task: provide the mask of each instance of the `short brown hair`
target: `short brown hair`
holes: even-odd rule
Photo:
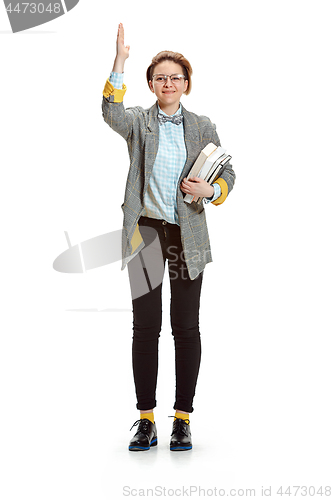
[[[147,70],[146,74],[148,85],[150,80],[152,80],[153,72],[156,65],[166,60],[169,60],[181,65],[183,69],[183,73],[188,83],[187,91],[183,92],[187,95],[190,93],[192,84],[191,80],[191,76],[193,72],[192,68],[188,60],[181,54],[176,52],[168,51],[162,51],[153,58],[151,63]]]

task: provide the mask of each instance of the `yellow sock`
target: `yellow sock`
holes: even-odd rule
[[[174,419],[179,418],[185,420],[189,420],[189,414],[187,413],[180,413],[176,411],[175,414],[175,415]]]
[[[153,424],[154,422],[154,413],[152,412],[148,413],[140,413],[140,419],[149,419]]]

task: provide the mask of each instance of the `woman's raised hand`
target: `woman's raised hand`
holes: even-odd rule
[[[118,27],[116,49],[116,55],[112,71],[118,73],[123,73],[124,71],[124,65],[126,60],[129,56],[129,52],[130,46],[125,46],[124,43],[124,28],[122,24],[121,22]]]
[[[117,40],[117,56],[125,61],[129,56],[130,45],[125,46],[124,41],[124,28],[122,23],[120,23],[118,27]]]

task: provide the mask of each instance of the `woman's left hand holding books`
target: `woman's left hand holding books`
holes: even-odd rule
[[[214,190],[213,186],[208,183],[204,180],[198,177],[194,177],[190,179],[187,179],[186,176],[180,185],[180,189],[185,193],[196,197],[204,197],[211,198],[214,194]]]

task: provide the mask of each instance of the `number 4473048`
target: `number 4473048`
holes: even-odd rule
[[[60,3],[51,3],[46,6],[42,3],[27,3],[21,2],[23,3],[17,3],[13,8],[11,3],[9,3],[6,9],[9,13],[23,13],[23,14],[27,12],[32,13],[40,13],[47,12],[52,13],[52,12],[56,13],[60,13]]]

